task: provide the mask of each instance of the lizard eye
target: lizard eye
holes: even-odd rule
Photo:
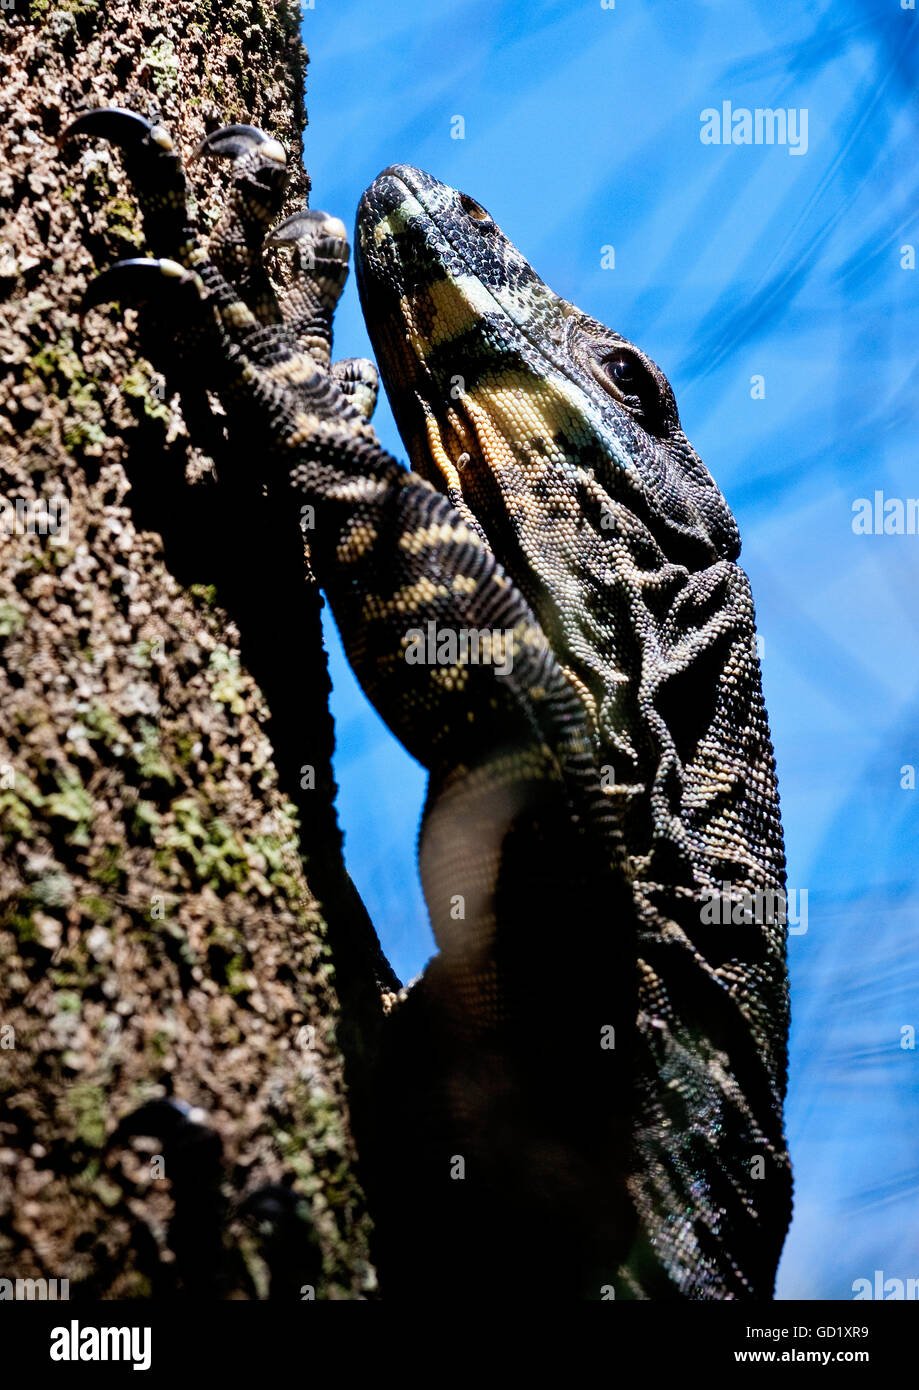
[[[641,360],[634,354],[624,349],[619,349],[599,362],[597,374],[604,385],[644,423],[653,423],[660,413],[661,393],[657,380]]]
[[[468,195],[461,193],[459,197],[460,206],[472,220],[484,226],[494,226],[493,220],[485,209]]]
[[[620,353],[606,360],[603,365],[608,376],[627,393],[632,389],[636,389],[640,376],[636,362],[628,354]]]

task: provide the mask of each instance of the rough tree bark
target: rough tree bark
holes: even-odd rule
[[[140,1297],[211,1281],[228,1297],[265,1296],[274,1268],[239,1200],[267,1184],[287,1184],[314,1257],[318,1297],[359,1298],[374,1290],[367,1218],[348,1115],[342,1045],[359,1089],[361,1017],[374,989],[364,962],[371,932],[343,872],[332,798],[327,683],[315,591],[305,584],[296,546],[281,547],[267,521],[252,525],[220,496],[209,461],[191,449],[178,408],[130,343],[115,310],[78,324],[78,296],[97,268],[145,250],[118,151],[82,140],[59,155],[55,138],[81,109],[116,103],[165,122],[186,154],[212,128],[238,120],[259,125],[284,143],[299,171],[305,64],[297,5],[286,0],[58,0],[18,1],[0,14],[0,204],[6,220],[0,235],[0,502],[0,834],[0,1278],[69,1278],[71,1297]],[[205,1140],[189,1155],[154,1139],[113,1137],[121,1119],[163,1095],[201,1106],[222,1140],[223,1188],[211,1194],[218,1255],[189,1257],[177,1172],[193,1202],[206,1207],[207,1193],[186,1183],[216,1158]],[[203,222],[213,221],[227,173],[194,165]],[[41,505],[70,512],[63,535],[42,534]],[[299,1282],[314,1269],[302,1240],[286,1274]],[[292,179],[288,212],[301,203],[307,188],[302,171]],[[149,1159],[165,1151],[165,1179]]]

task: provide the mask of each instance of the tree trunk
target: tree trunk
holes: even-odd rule
[[[58,153],[55,138],[82,109],[118,104],[165,123],[186,156],[209,130],[236,121],[258,124],[287,147],[294,169],[287,212],[302,204],[307,185],[300,164],[305,63],[297,5],[286,0],[61,1],[19,0],[0,14],[0,205],[9,217],[0,236],[0,501],[0,834],[0,1278],[67,1278],[71,1297],[143,1297],[179,1290],[235,1297],[294,1296],[311,1283],[319,1297],[362,1298],[375,1287],[346,1099],[344,1049],[353,1090],[360,1094],[362,1049],[375,1024],[374,937],[342,868],[330,765],[332,738],[317,592],[305,580],[298,550],[220,503],[210,461],[191,448],[178,406],[131,343],[116,311],[93,312],[80,330],[78,298],[96,269],[146,250],[117,149],[82,139]],[[191,166],[204,224],[213,223],[227,171],[201,162]],[[162,1098],[184,1101],[204,1112],[185,1116]]]

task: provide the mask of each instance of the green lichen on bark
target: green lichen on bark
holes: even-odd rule
[[[138,254],[142,235],[117,152],[88,141],[59,158],[55,138],[81,108],[116,103],[165,121],[186,151],[218,124],[251,120],[282,141],[299,165],[305,60],[296,5],[235,0],[150,6],[132,1],[57,0],[33,5],[31,23],[0,22],[0,360],[0,494],[4,500],[65,499],[70,518],[66,538],[23,529],[4,536],[0,575],[0,1019],[16,1043],[0,1051],[0,1275],[69,1278],[72,1296],[147,1297],[168,1268],[169,1182],[151,1178],[142,1153],[110,1144],[117,1122],[142,1102],[168,1093],[204,1108],[222,1138],[229,1203],[264,1184],[289,1180],[304,1199],[322,1254],[320,1297],[356,1298],[375,1287],[336,1034],[339,1012],[325,921],[304,877],[299,833],[302,814],[280,787],[264,698],[248,671],[211,574],[172,574],[159,536],[139,522],[126,460],[205,479],[210,465],[190,445],[176,403],[167,401],[114,313],[80,330],[75,306],[88,277],[119,255]],[[253,1235],[236,1220],[225,1237],[244,1256],[227,1262],[233,1297],[266,1293]],[[318,651],[315,688],[304,690],[305,761],[326,756],[327,733],[310,753],[311,709],[323,710],[327,680]],[[215,218],[226,172],[197,166],[204,222]],[[303,173],[292,179],[291,206],[304,196]]]

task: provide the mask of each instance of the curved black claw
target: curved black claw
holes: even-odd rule
[[[326,263],[326,273],[334,269],[342,284],[347,276],[350,249],[344,224],[340,219],[320,210],[306,208],[286,218],[271,230],[265,240],[266,246],[289,246],[297,249],[300,270],[314,271],[319,263]]]
[[[57,143],[60,148],[76,136],[92,136],[107,139],[127,151],[135,151],[145,144],[153,146],[165,153],[174,153],[174,145],[171,137],[164,126],[150,121],[136,113],[124,108],[112,107],[89,110],[78,117],[59,135]]]
[[[154,298],[183,304],[200,302],[205,292],[202,281],[196,273],[167,258],[134,258],[116,262],[89,282],[81,299],[80,314],[81,320],[91,308],[117,300],[122,306],[134,307],[151,302]]]
[[[318,209],[305,208],[284,219],[269,234],[266,239],[266,245],[294,244],[307,239],[314,239],[321,235],[344,241],[348,240],[343,221]]]
[[[77,117],[59,137],[58,145],[61,149],[74,138],[80,136],[99,137],[113,143],[122,150],[127,174],[136,188],[148,242],[155,251],[187,260],[193,254],[195,231],[187,206],[185,178],[182,161],[166,128],[124,108],[110,107],[91,110]]]
[[[192,160],[204,155],[235,159],[256,150],[264,157],[286,166],[286,153],[282,145],[259,128],[249,125],[235,124],[213,131],[200,143],[192,155]]]

